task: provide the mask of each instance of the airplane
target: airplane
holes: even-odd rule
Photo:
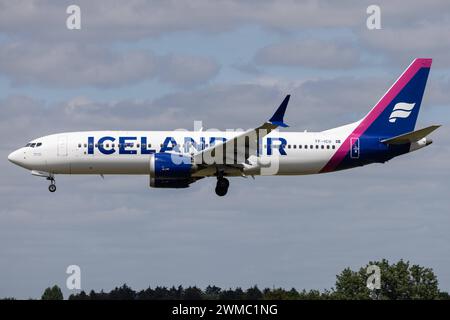
[[[325,173],[358,167],[373,163],[383,163],[393,158],[422,148],[432,143],[428,135],[441,125],[432,125],[415,131],[415,126],[433,59],[419,58],[414,60],[369,112],[361,120],[345,125],[319,132],[281,132],[278,128],[285,128],[284,116],[290,97],[286,96],[271,118],[258,127],[245,131],[94,131],[59,133],[34,139],[8,156],[9,161],[31,171],[32,175],[43,177],[50,181],[49,192],[56,192],[55,174],[94,174],[98,175],[119,174],[137,174],[149,176],[150,188],[187,188],[193,183],[205,177],[215,177],[217,181],[215,191],[218,196],[226,196],[229,186],[228,177],[246,177],[258,175],[300,175]]]

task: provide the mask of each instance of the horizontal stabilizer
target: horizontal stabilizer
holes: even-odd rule
[[[433,125],[428,127],[414,131],[394,137],[387,139],[381,140],[382,143],[389,144],[403,144],[415,142],[425,137],[435,130],[441,126],[439,125]]]

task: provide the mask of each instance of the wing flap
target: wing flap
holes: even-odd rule
[[[288,127],[288,125],[284,123],[284,116],[290,97],[288,94],[270,119],[258,127],[241,133],[232,139],[217,144],[194,155],[194,163],[202,165],[215,165],[220,164],[235,165],[244,163],[248,159],[250,155],[257,155],[260,148],[260,139],[279,127]]]

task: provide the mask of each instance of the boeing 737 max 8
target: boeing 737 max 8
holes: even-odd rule
[[[425,137],[440,126],[436,125],[414,130],[432,61],[431,59],[415,59],[399,78],[363,119],[350,124],[320,132],[282,132],[275,129],[286,126],[283,119],[290,95],[286,97],[272,117],[257,128],[245,132],[215,131],[100,131],[60,133],[42,137],[28,143],[8,156],[9,161],[31,171],[33,175],[44,177],[50,181],[49,191],[55,192],[55,174],[140,174],[149,176],[151,188],[184,188],[204,177],[217,177],[216,194],[223,197],[228,191],[229,182],[226,177],[235,176],[272,175],[298,175],[322,173],[357,167],[372,163],[383,163],[395,157],[429,145],[433,141]]]

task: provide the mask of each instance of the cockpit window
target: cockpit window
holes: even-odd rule
[[[27,143],[25,147],[29,147],[31,144],[32,143]]]
[[[31,143],[30,147],[33,148],[35,147],[36,143]]]
[[[38,147],[42,146],[42,143],[38,142],[36,145],[36,147]]]

